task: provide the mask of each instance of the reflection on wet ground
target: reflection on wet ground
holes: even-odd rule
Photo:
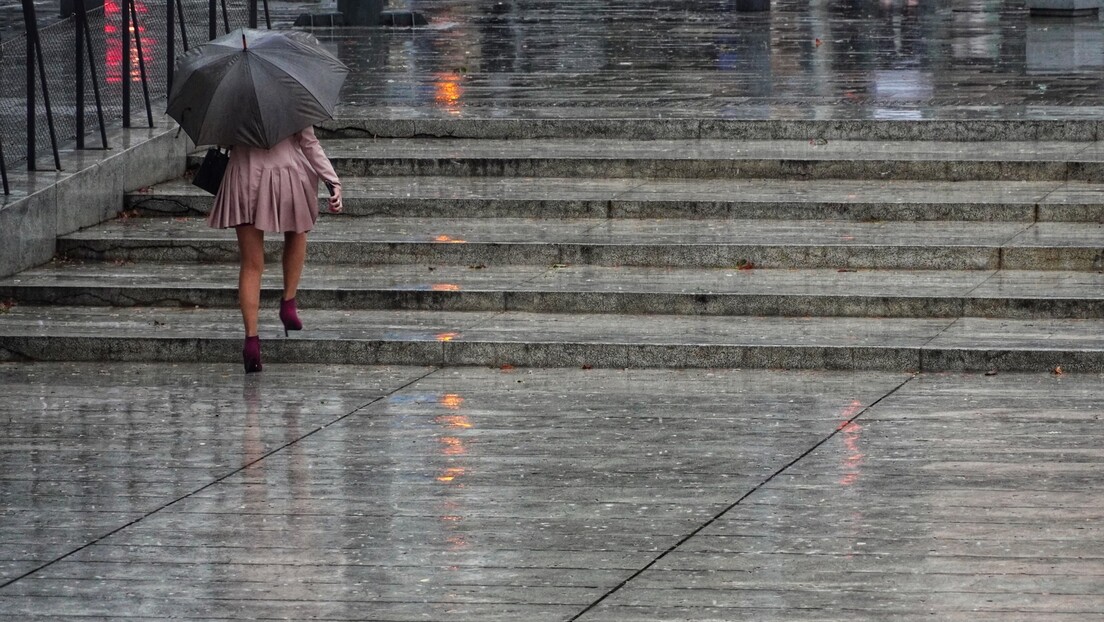
[[[479,369],[266,366],[265,373],[245,377],[224,365],[185,365],[3,364],[0,455],[0,618],[37,621],[69,618],[492,620],[791,620],[807,611],[853,619],[1089,619],[1104,614],[1098,550],[1104,494],[1100,481],[1100,376],[844,374],[835,372]]]
[[[589,117],[854,118],[882,119],[1083,116],[1097,114],[1103,104],[1104,32],[1096,18],[1068,20],[1031,17],[1021,2],[898,2],[775,0],[769,13],[737,13],[735,0],[575,0],[508,0],[476,3],[458,0],[410,0],[408,5],[433,17],[432,27],[409,30],[359,29],[314,30],[354,71],[345,91],[342,115],[386,115],[398,117]]]

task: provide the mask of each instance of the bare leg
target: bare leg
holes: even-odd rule
[[[297,290],[305,261],[306,253],[307,233],[286,232],[282,259],[284,288],[283,295],[283,300],[290,300],[296,297]]]
[[[239,299],[246,335],[248,337],[257,335],[261,277],[264,266],[264,233],[250,225],[240,225],[236,229],[240,255],[239,290]]]

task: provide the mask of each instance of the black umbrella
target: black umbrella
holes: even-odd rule
[[[239,29],[193,49],[179,59],[166,112],[176,120],[197,145],[244,145],[269,149],[285,138],[316,122],[332,117],[341,86],[349,69],[320,45],[313,37],[303,32]]]

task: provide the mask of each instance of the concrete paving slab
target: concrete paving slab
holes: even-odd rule
[[[225,396],[245,434],[226,437],[223,450],[246,468],[135,522],[28,577],[0,588],[0,611],[6,615],[236,617],[244,615],[404,619],[447,615],[454,619],[567,619],[741,493],[833,431],[839,412],[874,401],[909,377],[901,374],[850,375],[825,373],[527,370],[409,370],[423,379],[320,429],[305,424],[315,399],[288,393],[305,368],[276,366],[256,376],[222,375],[205,366],[177,366],[164,381],[133,373],[134,366],[109,366],[104,373],[129,379],[103,404],[88,385],[102,365],[3,365],[14,375],[33,368],[79,410],[107,420],[118,416],[115,406],[126,386],[141,387],[158,404],[194,381]],[[141,438],[148,428],[172,438],[182,425],[190,435],[219,434],[220,419],[182,403],[168,418],[152,408],[142,427],[123,427],[115,436]],[[366,370],[397,379],[399,369],[317,368],[302,380],[331,379],[316,388],[327,395],[337,385],[353,394]],[[290,443],[266,458],[261,434],[265,431]],[[12,430],[34,432],[37,409],[30,409]],[[93,453],[95,467],[111,466],[114,454]],[[135,442],[132,454],[155,454],[158,448]],[[640,435],[643,445],[608,442]],[[660,491],[692,493],[679,502]],[[658,395],[642,389],[669,386]]]
[[[1099,376],[1003,375],[990,377],[939,374],[919,376],[855,421],[788,471],[781,474],[579,619],[614,620],[730,619],[738,615],[761,619],[914,619],[921,615],[950,619],[1069,619],[1098,616],[1104,604],[1099,557],[1084,547],[1099,539],[1095,525],[1103,491],[1093,473],[1102,459],[1095,424],[1100,409]]]
[[[113,368],[100,365],[2,365],[0,374],[5,396],[2,411],[6,426],[0,442],[0,496],[4,510],[0,514],[0,570],[6,582],[96,540],[240,468],[245,463],[316,430],[427,372],[419,369],[367,370],[286,367],[272,370],[273,389],[264,394],[243,390],[242,378],[217,367],[162,365],[156,377],[144,372],[149,368]],[[282,421],[281,429],[264,424],[266,417]]]

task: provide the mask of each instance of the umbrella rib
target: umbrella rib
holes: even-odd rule
[[[251,90],[253,97],[251,104],[256,118],[260,121],[260,127],[265,128],[267,127],[262,116],[262,112],[260,102],[260,93],[254,73],[251,61],[264,60],[250,51],[242,51],[246,58],[245,64],[248,80],[252,83],[253,87]],[[264,138],[267,143],[268,137],[266,129]]]

